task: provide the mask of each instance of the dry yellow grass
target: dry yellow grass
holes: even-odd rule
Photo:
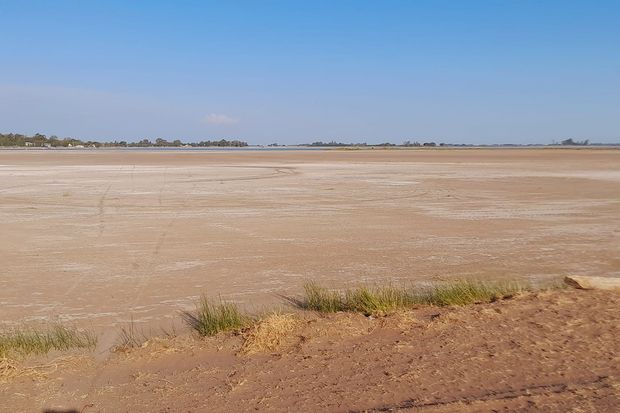
[[[244,342],[241,349],[241,354],[251,354],[266,351],[272,351],[279,348],[299,325],[300,321],[294,314],[287,314],[273,313],[260,320],[249,329],[244,335]]]
[[[32,365],[23,364],[23,362],[5,357],[0,357],[0,383],[6,383],[17,378],[29,378],[33,380],[42,380],[59,369],[69,366],[73,366],[89,364],[93,361],[85,356],[63,356],[42,364]]]

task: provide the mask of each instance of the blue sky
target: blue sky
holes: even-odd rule
[[[0,131],[51,134],[96,139],[178,138],[189,141],[211,138],[241,138],[255,144],[308,142],[316,139],[373,142],[415,140],[476,143],[545,143],[569,137],[600,142],[620,142],[620,1],[341,1],[97,1],[0,1],[2,32],[0,39]]]

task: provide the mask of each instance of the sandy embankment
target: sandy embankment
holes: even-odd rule
[[[55,411],[114,412],[225,412],[229,411],[364,412],[401,411],[424,412],[479,412],[483,411],[540,412],[612,412],[620,406],[620,292],[569,290],[529,295],[490,304],[448,309],[426,308],[374,320],[360,315],[338,314],[325,318],[309,315],[288,335],[282,346],[270,352],[251,355],[238,355],[243,337],[225,335],[201,341],[187,336],[170,340],[152,341],[145,347],[96,363],[89,356],[64,363],[41,378],[23,377],[0,386],[3,397],[0,411]]]

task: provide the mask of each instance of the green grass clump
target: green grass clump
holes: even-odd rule
[[[498,300],[512,297],[526,290],[530,290],[529,285],[516,282],[489,282],[474,280],[461,280],[453,282],[434,285],[417,293],[417,301],[421,304],[425,304],[439,306],[459,306],[478,303],[486,303]]]
[[[345,309],[342,296],[339,292],[331,291],[324,287],[313,281],[310,281],[304,284],[304,295],[302,299],[296,302],[297,306],[304,309],[326,313],[342,311],[347,310]]]
[[[326,313],[330,313],[342,311],[359,312],[368,315],[385,315],[414,305],[412,294],[407,289],[391,286],[383,286],[371,287],[363,286],[342,291],[332,291],[311,280],[304,285],[304,294],[301,299],[291,300],[298,308]]]
[[[184,318],[188,325],[196,331],[202,336],[212,336],[222,331],[237,330],[247,326],[251,320],[250,317],[242,313],[236,304],[228,302],[224,302],[220,299],[220,303],[213,303],[204,295],[197,305],[195,312],[188,312],[184,313]]]
[[[10,355],[15,354],[23,356],[33,354],[46,354],[53,350],[58,350],[63,351],[80,348],[94,348],[97,342],[97,338],[93,333],[65,327],[60,325],[55,325],[51,329],[45,330],[39,330],[31,328],[27,329],[21,329],[15,328],[0,332],[0,357],[6,357]]]
[[[421,287],[378,286],[370,287],[364,286],[347,289],[343,291],[332,291],[312,281],[305,284],[303,297],[296,299],[288,299],[300,308],[325,313],[330,313],[342,311],[362,313],[366,315],[386,315],[400,310],[424,305],[443,306],[460,306],[469,304],[490,302],[511,297],[526,290],[531,290],[530,285],[517,282],[493,282],[473,280],[459,280],[450,282]]]
[[[391,286],[367,287],[364,286],[344,291],[344,307],[345,311],[358,312],[368,315],[378,315],[376,316],[386,315],[411,306],[415,305],[415,297],[407,289]]]

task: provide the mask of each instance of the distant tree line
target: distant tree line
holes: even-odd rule
[[[246,147],[249,143],[238,140],[209,140],[197,142],[185,143],[180,140],[169,141],[162,138],[158,138],[153,142],[148,139],[143,139],[138,142],[114,141],[106,142],[90,141],[92,140],[85,141],[74,138],[60,138],[54,135],[48,136],[38,133],[32,136],[20,134],[10,133],[8,134],[0,134],[0,147]]]
[[[32,136],[24,135],[22,134],[10,133],[8,134],[0,134],[0,146],[9,146],[24,147],[29,146],[42,147],[46,146],[53,147],[92,146],[102,146],[101,143],[93,141],[81,141],[83,140],[68,137],[66,138],[60,138],[54,135],[48,136],[38,133]]]
[[[545,144],[513,144],[509,143],[499,144],[484,144],[480,145],[457,143],[437,143],[433,141],[416,141],[406,140],[401,144],[386,142],[378,144],[369,144],[365,142],[361,143],[345,143],[332,140],[328,142],[318,141],[307,144],[302,144],[299,146],[320,147],[402,147],[485,147],[520,147],[543,146],[548,146]],[[619,146],[620,144],[607,143],[609,144],[591,143],[588,139],[582,140],[576,140],[569,138],[559,142],[560,145],[569,146]],[[552,145],[558,145],[558,141],[553,141]],[[276,143],[268,146],[278,146]]]
[[[365,143],[347,143],[337,142],[332,140],[331,142],[316,141],[309,144],[304,144],[301,146],[322,147],[334,147],[355,146],[367,146],[367,144]]]
[[[60,138],[54,135],[48,136],[38,133],[31,136],[13,133],[4,134],[0,133],[0,147],[110,147],[247,147],[248,143],[237,139],[229,140],[224,139],[216,140],[205,140],[198,142],[191,142],[185,143],[178,139],[170,141],[159,137],[154,141],[143,139],[137,142],[117,141],[118,140],[103,142],[89,140],[85,141],[70,137]],[[346,143],[332,140],[328,142],[318,141],[307,144],[300,144],[300,146],[317,147],[439,147],[472,147],[476,146],[493,147],[546,146],[543,144],[498,144],[482,145],[437,143],[433,141],[413,141],[407,140],[400,144],[386,142],[377,144],[359,143]],[[579,141],[570,138],[560,141],[560,144],[566,146],[592,146],[607,145],[616,146],[619,144],[604,144],[590,143],[588,139]],[[280,146],[275,142],[267,146],[274,147]],[[558,145],[555,140],[551,145]]]
[[[438,146],[438,144],[432,141],[426,142],[421,143],[417,141],[412,142],[408,140],[404,142],[403,142],[402,146],[407,147],[433,147]],[[440,142],[439,146],[444,146],[447,144],[441,143]]]
[[[381,143],[377,144],[369,144],[365,142],[361,143],[348,143],[338,142],[333,140],[328,142],[318,141],[308,144],[303,144],[300,146],[321,147],[346,147],[350,146],[361,147],[365,147],[369,146],[376,147],[419,147],[424,146],[429,147],[439,146],[434,142],[427,142],[421,143],[417,142],[412,142],[408,140],[404,142],[400,145],[394,143],[388,142]],[[444,146],[444,144],[439,144],[440,146]]]
[[[576,141],[571,138],[569,138],[561,141],[561,145],[576,146],[586,146],[589,144],[589,140],[577,141]]]
[[[132,147],[244,147],[248,146],[248,142],[237,140],[228,140],[224,139],[218,140],[211,140],[196,142],[184,143],[180,140],[168,141],[162,138],[157,138],[154,143],[147,139],[144,139],[136,143],[129,143],[125,146]]]

